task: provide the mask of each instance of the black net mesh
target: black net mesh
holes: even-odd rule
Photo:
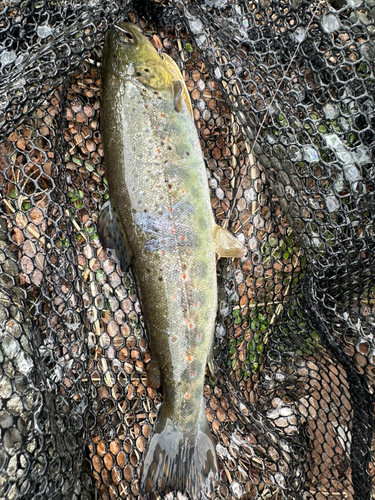
[[[99,243],[96,226],[99,209],[108,197],[100,129],[100,65],[105,32],[116,21],[127,19],[139,25],[148,37],[157,36],[167,52],[180,66],[194,106],[194,116],[205,159],[215,221],[228,226],[248,248],[247,258],[218,261],[219,302],[215,344],[216,375],[205,377],[206,412],[217,447],[221,478],[214,497],[224,499],[368,500],[375,498],[374,425],[375,340],[374,183],[375,128],[374,37],[375,0],[264,1],[192,0],[157,3],[101,0],[18,1],[0,0],[0,122],[3,131],[0,152],[1,217],[0,222],[0,312],[1,330],[0,371],[0,499],[134,499],[138,497],[138,470],[162,397],[158,390],[146,386],[150,350],[132,273],[123,274]]]

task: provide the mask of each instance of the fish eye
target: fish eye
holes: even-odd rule
[[[124,31],[123,32],[123,36],[130,40],[132,43],[134,40],[134,38],[132,34],[128,32]]]
[[[120,31],[121,31],[124,41],[131,43],[135,42],[134,41],[134,36],[130,33],[124,29],[116,25],[113,25]]]

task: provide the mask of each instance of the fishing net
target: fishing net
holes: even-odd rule
[[[206,163],[213,212],[218,223],[227,226],[245,244],[249,254],[241,260],[223,260],[218,263],[219,302],[214,351],[216,376],[207,375],[204,390],[207,414],[219,457],[220,479],[214,497],[219,499],[368,500],[375,498],[374,423],[375,343],[374,180],[375,130],[374,35],[375,0],[249,0],[197,0],[129,3],[125,0],[0,0],[0,123],[3,131],[0,146],[1,215],[0,220],[0,499],[138,499],[139,466],[162,399],[161,392],[147,386],[147,369],[151,356],[133,275],[122,273],[100,244],[96,227],[100,208],[108,196],[100,128],[100,69],[104,34],[114,23],[125,19],[138,24],[149,38],[158,37],[164,49],[180,66],[194,106],[194,117]]]

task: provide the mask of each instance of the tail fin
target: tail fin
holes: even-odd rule
[[[218,476],[217,461],[215,448],[205,415],[204,422],[197,423],[197,428],[186,432],[177,428],[171,419],[167,418],[163,423],[159,421],[149,443],[141,469],[141,479],[140,483],[141,491],[146,497],[154,491],[166,494],[170,492],[180,492],[195,500],[210,498],[214,490]]]

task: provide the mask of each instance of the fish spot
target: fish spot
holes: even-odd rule
[[[172,207],[169,207],[169,211],[172,211],[173,210]]]
[[[160,280],[158,281],[163,281],[163,277],[160,276],[158,279]]]
[[[186,279],[186,274],[182,274],[182,278],[185,279]]]
[[[186,393],[185,396],[187,399],[190,398],[190,394],[188,393]]]
[[[177,341],[177,337],[175,336],[172,337],[172,342],[176,342]]]
[[[175,234],[175,229],[176,228],[172,227],[171,232],[173,234]]]
[[[184,194],[184,190],[181,190],[181,193]]]
[[[194,378],[196,376],[196,372],[194,370],[193,372],[189,372],[191,373],[189,374],[191,378]]]
[[[168,188],[171,189],[172,188],[172,184],[168,184]]]
[[[189,156],[191,154],[189,152],[185,152],[187,153],[185,154]]]
[[[201,333],[198,333],[197,335],[197,339],[200,341],[202,337]]]
[[[163,117],[166,115],[163,113],[162,112],[160,116]]]
[[[183,236],[181,236],[180,239],[182,241],[184,241],[185,237]]]
[[[187,361],[190,362],[192,361],[192,359],[191,355],[188,355],[187,357]]]

